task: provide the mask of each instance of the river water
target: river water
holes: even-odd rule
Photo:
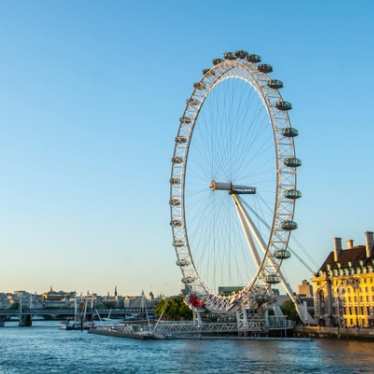
[[[326,340],[294,341],[239,341],[217,340],[201,341],[195,340],[141,341],[88,334],[84,332],[59,330],[57,323],[36,322],[32,328],[20,328],[11,326],[0,328],[0,373],[33,373],[37,374],[50,373],[185,373],[289,373],[374,373],[374,343],[366,342]]]

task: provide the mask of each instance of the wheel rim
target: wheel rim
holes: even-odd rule
[[[249,303],[253,305],[256,297],[269,295],[272,290],[267,278],[276,275],[282,263],[282,258],[276,259],[270,254],[286,252],[290,235],[290,226],[285,229],[285,222],[293,222],[295,199],[285,198],[285,191],[296,191],[296,168],[285,165],[285,160],[290,159],[295,160],[295,151],[293,137],[285,136],[283,129],[291,129],[288,113],[289,108],[279,107],[279,103],[285,103],[278,89],[273,87],[271,78],[265,73],[258,70],[263,70],[259,65],[244,58],[224,59],[205,72],[201,80],[194,85],[194,90],[186,105],[177,134],[172,163],[170,195],[171,218],[173,241],[177,256],[177,264],[180,268],[188,294],[197,295],[209,310],[221,313],[235,310],[241,305]],[[197,259],[196,242],[191,234],[193,218],[189,216],[189,207],[193,206],[190,197],[189,182],[194,158],[197,154],[193,147],[203,122],[204,110],[215,93],[227,83],[235,80],[244,84],[257,94],[257,99],[261,102],[263,111],[267,114],[273,142],[274,165],[274,198],[272,204],[273,213],[271,218],[269,234],[266,245],[266,250],[262,257],[260,265],[251,279],[247,279],[242,289],[233,296],[219,296],[210,285],[200,263]],[[236,183],[233,177],[229,177],[225,180]]]

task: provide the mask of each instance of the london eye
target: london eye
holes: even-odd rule
[[[284,84],[281,80],[271,77],[272,65],[261,62],[260,56],[242,51],[226,52],[223,57],[214,59],[212,66],[203,70],[201,79],[193,84],[193,92],[186,102],[175,139],[170,181],[170,207],[173,242],[177,259],[176,263],[181,272],[186,298],[191,307],[203,307],[211,312],[230,314],[244,308],[256,310],[274,301],[274,287],[281,284],[294,302],[298,311],[298,303],[282,270],[282,265],[291,255],[288,245],[292,231],[298,228],[294,218],[295,204],[302,194],[297,188],[297,171],[302,162],[296,157],[295,142],[298,132],[291,124],[289,113],[292,108],[291,103],[283,98],[281,91]]]

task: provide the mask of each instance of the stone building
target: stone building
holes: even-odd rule
[[[46,308],[64,308],[69,307],[70,299],[72,299],[76,297],[76,292],[72,292],[56,291],[51,287],[50,287],[49,291],[45,292],[41,295],[42,299],[43,305]]]
[[[365,232],[365,245],[354,245],[353,240],[349,240],[345,249],[342,248],[342,238],[334,238],[334,244],[333,251],[330,252],[319,271],[312,279],[314,298],[315,317],[320,324],[328,326],[355,327],[374,327],[374,260],[373,249],[374,243],[373,236],[373,232]]]
[[[314,318],[314,308],[313,289],[312,284],[306,280],[303,280],[298,286],[298,290],[297,295],[298,299],[305,305],[309,314]]]
[[[313,290],[312,286],[307,280],[303,280],[298,286],[298,296],[301,296],[307,298],[312,298],[313,296]]]

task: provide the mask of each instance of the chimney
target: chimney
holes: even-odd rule
[[[337,262],[338,260],[339,255],[342,250],[342,239],[338,237],[335,237],[334,240],[334,247],[333,251],[334,255],[334,262]]]
[[[372,256],[373,252],[374,237],[374,233],[367,231],[369,232],[365,232],[365,238],[366,254],[366,258],[368,258]]]
[[[354,241],[351,239],[347,241],[347,247],[348,249],[352,249],[354,246]]]

